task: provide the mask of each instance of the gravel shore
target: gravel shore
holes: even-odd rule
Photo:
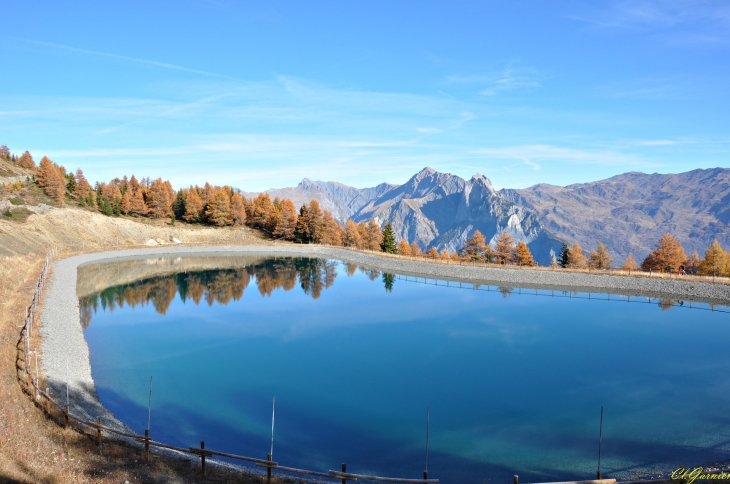
[[[77,269],[80,265],[115,260],[135,258],[213,254],[310,256],[342,260],[378,270],[397,274],[487,285],[645,296],[659,298],[697,301],[730,306],[730,286],[726,285],[650,278],[501,268],[491,268],[441,264],[386,257],[342,249],[311,246],[231,246],[197,247],[163,246],[163,247],[85,254],[56,261],[52,266],[51,274],[44,293],[41,320],[43,359],[43,369],[53,396],[60,403],[66,402],[67,361],[70,412],[78,418],[92,421],[101,416],[102,423],[122,431],[132,432],[99,403],[92,377],[88,349],[79,318],[79,302],[77,296]]]

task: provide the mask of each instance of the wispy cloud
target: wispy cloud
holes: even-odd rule
[[[641,141],[637,143],[638,145],[643,146],[660,146],[675,145],[679,143],[677,141],[669,140],[644,140],[646,141]]]
[[[512,63],[501,71],[496,73],[490,74],[455,75],[447,77],[446,84],[479,84],[483,86],[479,93],[486,96],[491,96],[510,91],[520,89],[540,87],[541,83],[544,78],[538,71],[533,68],[520,66],[515,63]]]
[[[706,0],[693,1],[675,0],[623,0],[611,2],[605,7],[590,6],[569,17],[584,22],[600,29],[613,30],[613,29],[662,34],[663,39],[673,43],[730,44],[730,39],[727,35],[730,31],[730,6],[727,2]]]
[[[596,90],[600,95],[616,99],[631,99],[652,100],[675,99],[687,96],[686,87],[676,82],[671,82],[665,79],[637,79],[618,82],[610,82],[598,87]]]
[[[475,153],[492,159],[515,160],[532,167],[538,171],[541,167],[539,162],[564,162],[587,165],[608,165],[615,166],[641,164],[645,166],[646,160],[641,159],[635,155],[612,151],[586,150],[548,145],[523,145],[499,148],[487,148],[476,150]]]
[[[231,77],[206,71],[189,68],[173,64],[151,60],[121,55],[113,53],[90,50],[56,43],[28,39],[15,37],[9,37],[15,40],[38,46],[59,50],[92,56],[101,57],[131,62],[162,68],[198,74],[207,76],[231,79]]]

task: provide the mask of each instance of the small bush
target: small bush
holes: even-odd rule
[[[9,199],[9,202],[14,205],[21,205],[25,204],[25,200],[22,198],[18,197],[14,197]]]

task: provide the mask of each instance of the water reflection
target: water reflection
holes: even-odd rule
[[[136,282],[110,287],[98,293],[80,298],[81,312],[80,319],[84,328],[88,327],[93,315],[101,308],[112,312],[117,308],[142,306],[152,304],[158,314],[165,315],[177,294],[183,302],[191,301],[198,305],[203,301],[210,307],[215,303],[226,305],[230,302],[240,300],[252,280],[262,296],[271,296],[274,291],[278,289],[289,291],[295,288],[298,283],[304,293],[314,299],[318,299],[324,291],[332,286],[338,274],[336,261],[311,258],[286,258],[284,259],[269,259],[240,268],[216,269],[189,272],[149,278]],[[344,266],[348,277],[354,275],[358,269],[370,280],[374,281],[382,274],[378,271],[346,262]],[[386,291],[392,291],[396,275],[383,273],[383,281]]]
[[[150,278],[138,282],[110,287],[96,294],[80,298],[81,308],[81,321],[84,328],[88,327],[91,317],[100,307],[111,312],[117,307],[121,308],[127,305],[133,308],[151,303],[158,314],[165,315],[176,295],[184,302],[190,300],[197,305],[204,301],[211,307],[215,302],[225,305],[232,301],[240,300],[249,284],[254,281],[261,296],[270,296],[276,289],[292,290],[298,283],[303,291],[314,299],[318,299],[324,290],[332,286],[337,276],[336,262],[319,259],[301,258],[288,258],[286,259],[270,259],[240,268],[208,270]]]

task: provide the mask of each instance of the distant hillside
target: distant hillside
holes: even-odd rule
[[[453,252],[461,249],[466,239],[478,229],[489,239],[495,240],[504,229],[510,232],[516,240],[527,243],[539,264],[549,265],[551,250],[557,252],[562,243],[546,233],[536,215],[506,199],[492,188],[491,183],[486,177],[477,174],[468,181],[456,176],[426,168],[402,185],[395,185],[384,183],[372,188],[359,189],[334,182],[312,181],[306,178],[296,187],[266,190],[271,197],[290,198],[298,207],[315,199],[342,222],[350,218],[358,222],[374,220],[383,227],[388,220],[392,223],[398,239],[404,238],[411,242],[417,242],[423,250],[432,247]],[[259,193],[243,193],[249,198]]]
[[[730,168],[699,169],[679,174],[649,174],[630,172],[599,181],[562,187],[542,184],[519,190],[507,189],[499,191],[505,198],[536,212],[545,227],[558,237],[592,248],[602,241],[622,261],[631,250],[639,259],[651,251],[661,235],[668,232],[677,237],[683,244],[688,255],[696,249],[701,257],[714,238],[725,247],[730,246]]]
[[[337,220],[344,222],[369,202],[397,186],[385,182],[375,187],[360,189],[335,182],[312,181],[305,178],[295,187],[272,189],[266,191],[271,198],[290,199],[298,207],[315,199],[319,202],[322,208],[330,211]],[[248,198],[257,196],[259,192],[241,192]]]

